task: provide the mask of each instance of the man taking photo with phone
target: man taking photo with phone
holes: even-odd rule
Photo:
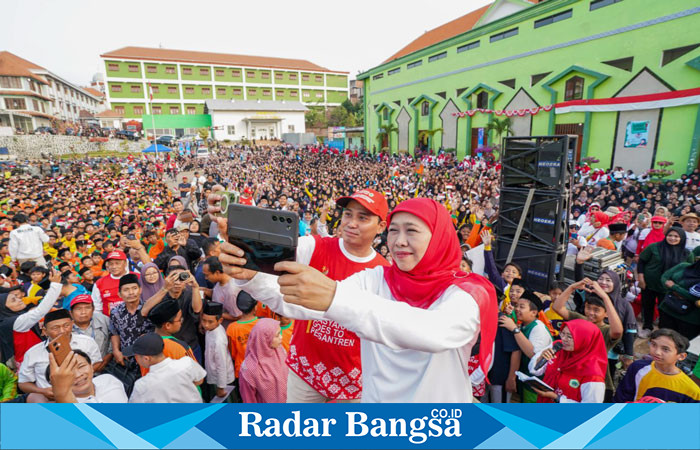
[[[296,320],[286,363],[290,369],[287,384],[287,403],[323,403],[333,400],[339,402],[359,402],[362,394],[360,340],[355,334],[329,320]],[[337,204],[343,207],[340,237],[303,236],[299,238],[296,253],[296,262],[314,267],[334,280],[339,281],[365,269],[381,265],[388,266],[387,261],[373,249],[372,244],[376,236],[386,229],[387,201],[382,194],[372,189],[363,189],[350,196],[338,199]],[[223,243],[220,259],[228,273],[236,279],[250,281],[240,286],[275,312],[287,317],[297,316],[289,311],[295,306],[272,300],[275,296],[266,296],[265,292],[278,291],[276,277],[242,268],[246,261],[242,259],[243,252],[232,244]],[[214,194],[210,196],[210,213],[217,213],[220,196]],[[219,225],[219,230],[224,234],[228,227],[224,218]],[[222,190],[218,185],[213,192]]]

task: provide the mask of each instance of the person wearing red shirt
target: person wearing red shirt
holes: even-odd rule
[[[126,254],[120,250],[114,250],[109,253],[105,259],[105,264],[108,274],[107,274],[95,282],[91,295],[95,306],[95,310],[102,312],[105,316],[109,317],[112,308],[123,301],[119,293],[119,283],[121,278],[130,273],[128,270],[128,263]],[[139,276],[135,273],[131,273],[135,278]]]
[[[296,320],[286,363],[290,370],[287,385],[287,403],[319,403],[331,401],[344,402],[359,402],[362,394],[360,340],[358,336],[335,322],[322,320]],[[387,201],[382,194],[372,189],[362,189],[351,196],[338,199],[336,203],[343,208],[340,237],[307,236],[299,238],[295,261],[315,268],[334,280],[340,281],[362,270],[379,266],[389,266],[386,260],[372,248],[373,240],[386,229]],[[239,268],[243,261],[235,256],[239,254],[239,248],[224,242],[220,259],[227,271],[235,278],[249,280],[240,286],[273,311],[287,317],[295,317],[289,306],[273,294],[268,304],[266,294],[271,275]],[[219,230],[225,230],[226,226],[220,226]]]

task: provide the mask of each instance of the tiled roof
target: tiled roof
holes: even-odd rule
[[[414,40],[383,62],[385,63],[438,43],[468,31],[473,28],[478,21],[491,6],[493,4],[489,4],[429,31]]]
[[[92,113],[86,110],[82,109],[80,110],[79,111],[78,116],[80,119],[84,119],[91,118],[95,117]]]
[[[49,84],[44,77],[35,74],[30,70],[46,70],[46,69],[22,58],[7,51],[0,51],[0,76],[10,76],[29,77],[44,84]]]
[[[126,47],[100,55],[104,58],[114,58],[140,60],[169,61],[189,63],[202,63],[253,67],[287,69],[345,73],[349,72],[333,71],[305,60],[281,58],[206,52],[142,47]]]
[[[33,116],[42,117],[44,117],[49,119],[53,119],[56,117],[54,116],[49,114],[36,111],[25,110],[17,111],[13,110],[12,112],[19,112]]]
[[[81,89],[94,96],[101,98],[105,97],[105,94],[98,90],[91,87],[82,87]]]
[[[22,91],[4,90],[0,90],[0,95],[9,95],[26,96],[30,96],[35,97],[49,101],[51,101],[51,99],[38,93],[31,91]]]
[[[95,117],[100,118],[121,118],[124,116],[120,114],[119,114],[114,111],[110,109],[103,111],[96,114]]]

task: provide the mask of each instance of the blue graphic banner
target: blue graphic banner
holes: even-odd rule
[[[538,448],[559,449],[700,449],[700,404],[609,404],[555,405],[483,404],[470,405],[396,404],[373,405],[329,404],[324,405],[174,404],[1,404],[0,409],[0,449],[131,449],[135,448],[202,449],[242,448],[257,449],[303,449],[419,448],[530,449]]]

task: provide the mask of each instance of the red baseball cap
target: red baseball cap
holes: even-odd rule
[[[81,303],[86,303],[93,304],[93,300],[91,296],[87,294],[83,294],[76,296],[70,303],[70,308],[72,309],[74,305]]]
[[[127,256],[126,255],[123,251],[119,250],[113,250],[113,251],[109,253],[105,259],[105,261],[114,260],[127,260]]]
[[[373,189],[363,189],[358,191],[357,191],[350,196],[342,197],[337,200],[336,204],[342,207],[346,207],[351,200],[355,200],[368,210],[375,215],[379,216],[381,220],[385,220],[388,213],[388,204],[384,195]]]

